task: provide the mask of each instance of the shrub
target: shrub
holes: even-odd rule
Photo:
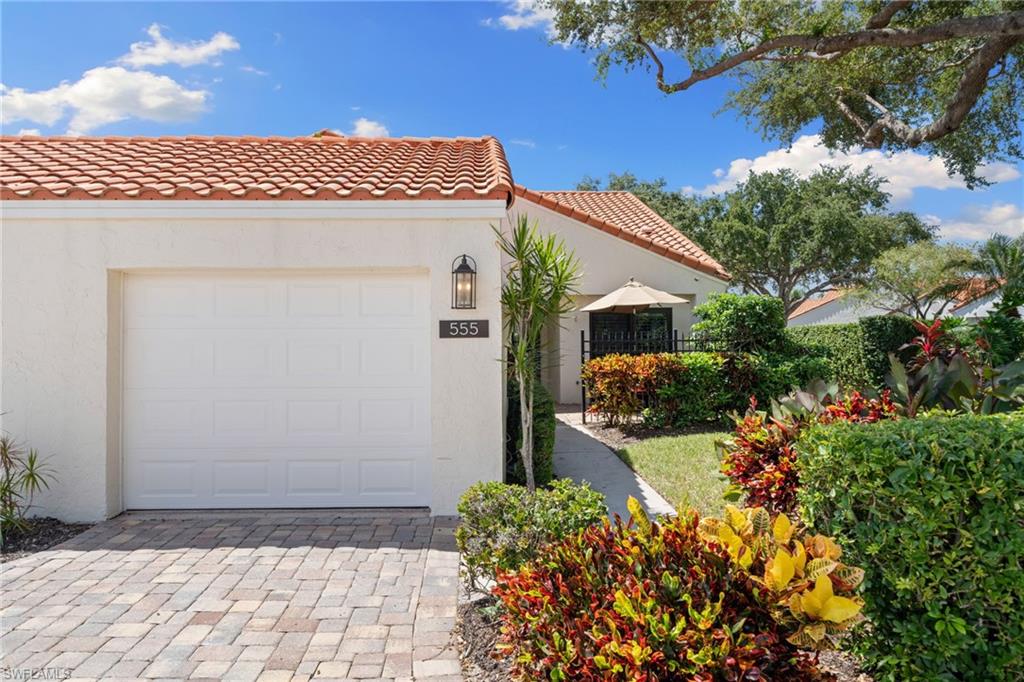
[[[764,509],[741,512],[731,507],[726,520],[700,520],[694,511],[654,524],[642,513],[634,517],[635,526],[606,522],[543,549],[536,561],[513,573],[501,573],[495,591],[504,606],[501,651],[513,660],[514,672],[524,679],[577,680],[752,680],[759,679],[802,680],[821,679],[811,660],[797,649],[796,642],[809,648],[828,648],[832,635],[859,620],[860,602],[846,596],[859,580],[860,571],[838,564],[838,548],[825,538],[798,539],[787,519],[777,519],[774,525]],[[630,510],[639,510],[635,500],[630,500]]]
[[[587,484],[577,485],[566,479],[554,481],[549,489],[539,489],[531,494],[525,487],[494,482],[484,482],[473,485],[463,494],[458,505],[461,522],[454,535],[461,553],[463,574],[469,589],[480,590],[493,580],[497,570],[513,570],[534,557],[544,544],[564,537],[605,519],[607,512],[602,495],[590,489]]]
[[[865,567],[865,611],[872,623],[855,647],[881,680],[937,679],[992,680],[1024,680],[1024,483],[1024,414],[1010,415],[988,416],[933,414],[917,419],[875,424],[869,427],[841,424],[813,427],[799,440],[800,500],[808,520],[821,532],[838,535],[851,557]]]
[[[538,382],[534,386],[533,463],[535,482],[537,486],[546,486],[553,478],[553,458],[556,422],[554,401],[549,391]],[[522,437],[518,385],[510,379],[507,389],[506,440],[506,478],[508,482],[523,485],[527,484],[520,454],[521,441]]]
[[[41,462],[35,449],[26,450],[8,434],[0,434],[0,546],[4,545],[4,540],[12,530],[26,529],[26,516],[35,493],[48,487],[52,477],[48,468]]]
[[[609,424],[619,424],[641,415],[648,424],[659,426],[683,426],[722,420],[729,413],[744,410],[752,395],[764,402],[821,376],[826,370],[824,360],[812,357],[792,358],[776,355],[758,355],[739,353],[688,352],[679,354],[607,355],[588,361],[583,368],[582,379],[586,388],[589,410],[602,415]]]
[[[694,314],[701,320],[692,327],[695,337],[709,339],[715,342],[726,344],[730,350],[751,352],[758,351],[778,352],[785,349],[787,340],[785,333],[786,319],[784,308],[780,299],[768,296],[721,293],[710,295],[707,301],[694,309]]]
[[[804,348],[808,354],[823,358],[827,364],[826,376],[821,377],[837,383],[844,389],[861,391],[876,388],[874,377],[867,361],[863,327],[857,323],[841,324],[807,325],[788,329],[788,333],[794,344]]]
[[[744,496],[747,505],[766,507],[770,512],[792,514],[796,511],[797,492],[800,481],[796,464],[797,456],[794,445],[801,431],[811,424],[819,422],[872,422],[896,417],[897,410],[887,394],[878,399],[869,399],[856,392],[843,397],[819,383],[812,392],[799,391],[773,404],[773,416],[756,409],[757,401],[753,399],[746,415],[736,419],[734,436],[718,444],[721,457],[721,472],[731,480],[731,497]]]
[[[895,353],[904,360],[908,357],[900,350],[918,334],[911,318],[900,315],[885,315],[861,318],[858,323],[863,333],[865,362],[870,375],[872,386],[879,388],[885,387],[885,378],[889,371],[889,355]]]

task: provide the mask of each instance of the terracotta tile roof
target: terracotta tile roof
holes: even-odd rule
[[[307,137],[72,137],[0,136],[0,199],[15,199],[244,199],[248,200],[493,199],[513,200],[513,181],[501,144],[494,138],[362,138],[326,134]]]
[[[515,185],[515,194],[579,221],[597,228],[717,278],[725,280],[732,279],[727,271],[704,251],[632,193],[623,191],[538,191],[530,190],[521,185]]]
[[[956,304],[950,310],[954,312],[963,308],[970,304],[995,292],[1003,285],[1003,281],[994,282],[988,279],[979,277],[974,277],[966,281],[963,287],[952,295],[951,298]]]
[[[824,305],[840,298],[847,292],[844,290],[833,290],[823,294],[818,297],[805,300],[802,302],[789,314],[788,319],[792,320],[797,317],[812,311]]]

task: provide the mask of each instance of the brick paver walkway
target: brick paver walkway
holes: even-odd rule
[[[324,680],[328,679],[461,680],[457,652],[450,636],[457,607],[458,561],[452,534],[454,523],[417,511],[332,511],[127,514],[97,526],[60,547],[0,566],[0,678],[25,680],[28,671],[84,679]]]

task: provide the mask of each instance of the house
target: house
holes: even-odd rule
[[[849,295],[849,291],[840,289],[830,291],[815,297],[804,300],[789,314],[787,325],[791,327],[822,324],[837,324],[855,322],[864,317],[889,314],[890,310],[875,306],[867,302]]]
[[[664,314],[663,323],[687,330],[693,304],[728,285],[725,271],[630,194],[533,192],[514,184],[502,147],[493,137],[369,139],[325,135],[299,138],[211,137],[7,137],[0,139],[0,198],[3,210],[0,369],[2,427],[39,450],[57,475],[54,484],[37,498],[39,513],[92,522],[131,509],[160,509],[424,506],[449,515],[468,484],[503,476],[502,259],[492,230],[523,212],[538,220],[543,231],[560,234],[583,261],[582,303],[613,290],[633,276],[690,300]],[[548,335],[564,365],[547,371],[546,380],[563,400],[577,397],[579,331],[610,322],[574,312]]]

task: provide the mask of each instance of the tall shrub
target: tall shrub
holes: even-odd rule
[[[694,335],[726,346],[730,351],[780,351],[785,349],[787,339],[785,334],[786,318],[782,301],[775,297],[756,295],[743,295],[731,293],[719,293],[710,295],[707,301],[694,309],[694,314],[701,320],[692,326]]]
[[[853,561],[865,568],[865,613],[872,622],[855,646],[879,680],[1024,680],[1024,414],[989,416],[934,414],[915,419],[864,425],[837,424],[813,427],[799,441],[800,500],[808,522],[819,532],[837,535]]]
[[[502,284],[501,294],[506,340],[505,347],[509,373],[519,387],[521,435],[520,453],[527,489],[535,490],[533,456],[534,432],[534,387],[539,374],[538,359],[543,329],[573,307],[571,296],[578,281],[580,269],[579,261],[556,235],[541,236],[535,221],[532,225],[526,215],[520,215],[507,234],[497,227],[493,228],[498,238],[498,244],[507,261]]]

